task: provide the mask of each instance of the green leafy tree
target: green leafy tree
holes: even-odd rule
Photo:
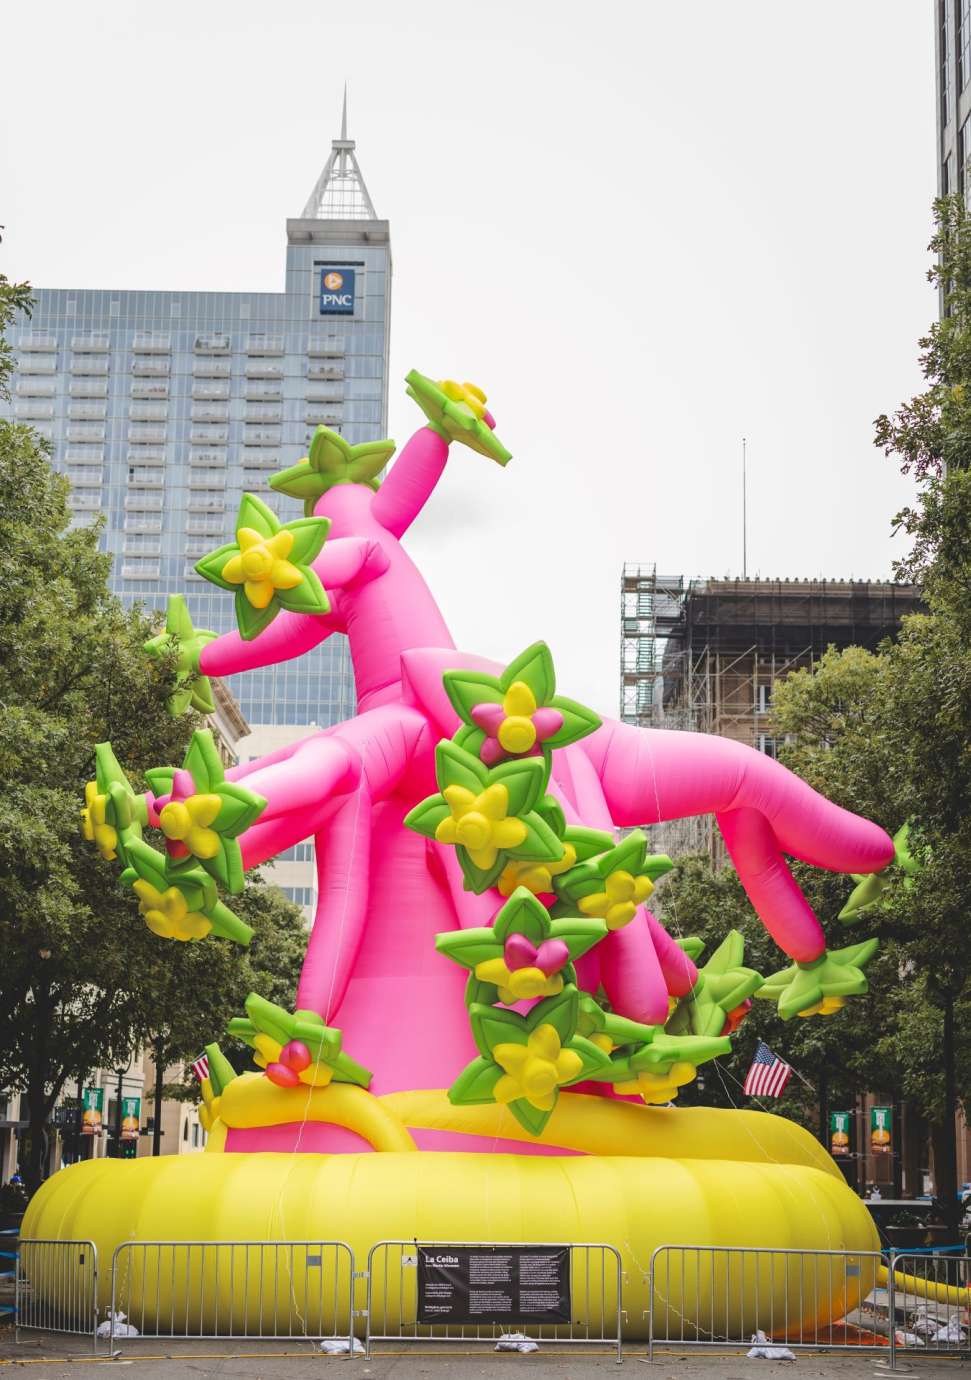
[[[860,648],[828,651],[814,669],[795,672],[775,688],[774,731],[786,740],[782,761],[826,796],[894,832],[911,820],[910,846],[922,869],[916,877],[891,868],[880,901],[857,917],[860,928],[845,933],[837,918],[854,882],[796,867],[797,875],[833,944],[872,934],[881,940],[881,954],[868,971],[872,990],[827,1022],[816,1018],[773,1030],[778,1017],[758,1004],[736,1040],[743,1066],[751,1051],[745,1046],[760,1034],[815,1084],[829,1076],[831,1097],[895,1089],[931,1126],[939,1193],[953,1226],[956,1213],[953,1104],[971,1099],[971,949],[967,942],[967,880],[971,863],[971,558],[971,223],[959,198],[937,202],[931,278],[941,290],[945,312],[920,343],[926,390],[876,422],[876,441],[919,481],[916,501],[894,519],[913,544],[896,566],[898,577],[921,585],[928,611],[905,619],[898,639],[873,653]],[[715,924],[714,943],[729,923],[747,933],[750,965],[761,967],[760,940],[733,873],[729,869],[713,881],[687,872],[666,883],[683,924],[708,936],[700,922]],[[805,1100],[802,1090],[792,1089],[786,1108]]]
[[[276,888],[251,880],[244,891],[233,899],[235,911],[255,932],[248,948],[209,940],[203,943],[164,943],[143,926],[137,941],[137,964],[149,999],[144,1008],[140,1036],[150,1048],[157,1074],[164,1080],[165,1070],[171,1065],[193,1059],[209,1041],[219,1040],[224,1052],[239,1070],[253,1067],[249,1049],[223,1035],[228,1022],[242,1012],[247,995],[254,991],[286,1008],[291,1004],[306,946],[306,931],[303,913]],[[189,1101],[198,1098],[198,1083],[188,1073],[174,1083],[161,1083],[161,1095]]]
[[[833,800],[875,820],[892,833],[912,820],[911,843],[922,869],[915,878],[890,870],[887,889],[859,919],[860,926],[881,940],[880,978],[871,970],[875,1049],[908,1101],[931,1123],[939,1194],[947,1212],[956,1214],[956,1173],[952,1131],[955,1099],[965,1104],[971,1096],[971,1031],[965,1021],[971,999],[971,953],[967,941],[967,885],[971,856],[971,664],[954,620],[944,611],[906,618],[898,641],[873,654],[856,649],[828,652],[814,673],[798,672],[780,686],[773,701],[777,732],[791,736],[782,759]]]
[[[789,738],[783,760],[834,800],[876,820],[892,833],[911,821],[909,846],[921,869],[915,877],[896,871],[884,893],[860,920],[885,946],[883,965],[894,962],[896,975],[881,992],[876,1048],[892,1067],[898,1085],[931,1123],[939,1194],[952,1227],[957,1225],[954,1107],[971,1099],[971,950],[967,938],[967,880],[971,872],[971,490],[971,221],[960,196],[937,201],[929,278],[939,289],[943,312],[920,343],[925,389],[876,423],[876,442],[918,481],[916,499],[894,521],[912,539],[909,553],[896,563],[897,576],[921,585],[928,612],[905,618],[898,640],[873,654],[857,649],[828,653],[814,672],[798,672],[780,685],[773,704],[777,731]]]

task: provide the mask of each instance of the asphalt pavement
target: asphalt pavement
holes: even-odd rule
[[[116,1359],[99,1358],[64,1345],[60,1339],[33,1338],[18,1346],[10,1334],[0,1337],[0,1367],[20,1371],[33,1380],[79,1380],[79,1375],[108,1368],[129,1373],[133,1380],[210,1380],[323,1380],[418,1380],[511,1380],[520,1373],[534,1380],[583,1380],[646,1370],[658,1380],[759,1380],[760,1372],[797,1372],[800,1380],[869,1380],[890,1375],[888,1357],[866,1352],[797,1353],[795,1362],[749,1361],[744,1352],[660,1353],[649,1364],[643,1350],[631,1347],[619,1368],[614,1355],[556,1351],[544,1348],[530,1355],[498,1354],[490,1350],[449,1353],[416,1349],[374,1355],[370,1360],[328,1357],[301,1344],[268,1344],[266,1350],[200,1342],[183,1343],[167,1352],[159,1343],[129,1343]],[[971,1380],[971,1362],[950,1358],[908,1357],[897,1369],[903,1380]]]

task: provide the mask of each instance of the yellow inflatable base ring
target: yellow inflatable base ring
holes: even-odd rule
[[[872,1219],[823,1148],[800,1127],[772,1115],[711,1109],[651,1109],[616,1103],[585,1119],[583,1103],[600,1100],[577,1097],[560,1102],[552,1135],[587,1142],[585,1154],[539,1156],[403,1149],[360,1154],[222,1153],[88,1162],[57,1172],[33,1199],[23,1222],[23,1238],[94,1239],[101,1259],[101,1311],[109,1305],[111,1253],[124,1241],[347,1241],[358,1270],[366,1269],[370,1248],[380,1241],[606,1243],[620,1251],[624,1277],[622,1302],[631,1339],[645,1336],[648,1272],[654,1248],[667,1244],[869,1252],[879,1247]],[[865,1260],[846,1270],[820,1266],[815,1288],[806,1288],[805,1265],[797,1303],[794,1270],[770,1283],[763,1266],[747,1268],[732,1306],[734,1323],[754,1329],[770,1306],[793,1322],[808,1298],[817,1301],[807,1325],[837,1320],[874,1286],[876,1266]],[[437,1117],[481,1136],[503,1108],[450,1109],[440,1092],[376,1098],[399,1123],[415,1129]],[[717,1332],[720,1290],[688,1282],[669,1286],[654,1308],[670,1310],[671,1326],[680,1331],[682,1317]],[[624,1127],[630,1154],[602,1154],[600,1143]],[[604,1299],[608,1330],[617,1295],[609,1284]],[[202,1311],[199,1327],[212,1324]]]

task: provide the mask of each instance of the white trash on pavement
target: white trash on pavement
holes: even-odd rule
[[[321,1351],[328,1355],[349,1355],[349,1344],[347,1338],[326,1338],[321,1340],[320,1345]],[[362,1343],[355,1336],[352,1340],[353,1346],[352,1355],[365,1355],[365,1349]]]
[[[113,1336],[117,1338],[136,1337],[140,1335],[138,1329],[125,1321],[126,1317],[124,1313],[110,1314],[96,1329],[96,1335],[101,1338],[109,1338]]]
[[[537,1343],[522,1333],[502,1334],[495,1347],[495,1351],[510,1352],[518,1352],[524,1354],[535,1352],[539,1349]]]
[[[771,1345],[764,1331],[759,1330],[752,1336],[751,1341],[756,1344],[747,1352],[748,1359],[759,1359],[795,1361],[795,1355],[788,1347]]]

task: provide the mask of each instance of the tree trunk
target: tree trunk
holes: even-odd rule
[[[44,1177],[44,1159],[46,1143],[46,1126],[49,1108],[47,1089],[50,1071],[48,1056],[49,1019],[51,1008],[51,989],[35,986],[33,990],[34,1000],[34,1017],[26,1095],[27,1099],[29,1150],[24,1176],[28,1194],[32,1196],[38,1189]]]
[[[957,1196],[956,1075],[955,1065],[953,996],[948,992],[944,998],[944,1029],[943,1050],[945,1087],[944,1092],[943,1124],[940,1129],[940,1139],[935,1134],[935,1173],[937,1194],[948,1231],[948,1244],[956,1243],[959,1239],[960,1209]],[[942,1153],[940,1163],[937,1156],[938,1144]]]
[[[904,1152],[902,1102],[899,1096],[894,1096],[892,1107],[892,1157],[893,1185],[892,1196],[898,1201],[902,1196]]]
[[[166,1052],[164,1042],[161,1037],[157,1037],[153,1045],[153,1056],[155,1063],[155,1081],[152,1156],[159,1156],[161,1152],[160,1148],[163,1093],[163,1082]]]
[[[819,1090],[819,1139],[825,1149],[830,1150],[829,1104],[828,1090],[829,1090],[827,1071],[823,1070],[818,1078]]]

